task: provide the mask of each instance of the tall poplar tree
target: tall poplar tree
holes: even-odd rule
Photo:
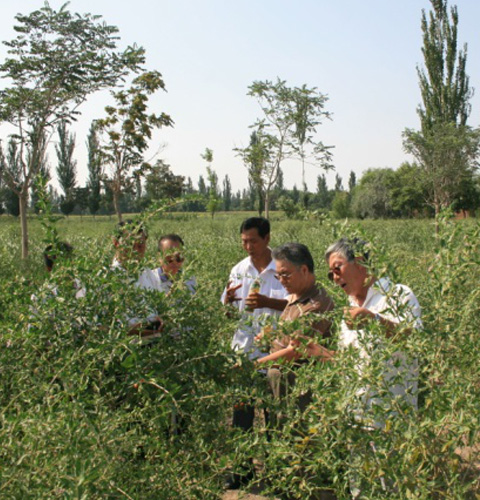
[[[470,100],[473,94],[466,71],[467,51],[466,43],[460,51],[457,45],[458,23],[458,13],[456,5],[448,9],[447,0],[431,0],[432,9],[428,14],[422,9],[422,23],[424,68],[417,67],[423,106],[419,106],[417,110],[420,119],[421,129],[417,131],[408,128],[404,132],[404,149],[414,156],[422,169],[427,196],[427,203],[434,207],[436,213],[453,203],[468,179],[473,179],[480,142],[480,132],[467,126],[467,120],[471,111]]]
[[[69,215],[74,210],[75,204],[76,168],[76,162],[73,157],[75,146],[75,135],[68,132],[66,121],[62,120],[57,126],[58,142],[55,147],[57,158],[57,166],[56,171],[59,184],[64,194],[60,203],[60,209],[65,215]]]
[[[88,163],[87,161],[88,173],[87,185],[88,191],[88,207],[91,214],[95,215],[98,211],[100,207],[101,197],[102,165],[102,161],[100,151],[100,147],[96,129],[96,125],[94,121],[91,125],[87,139],[87,145]]]

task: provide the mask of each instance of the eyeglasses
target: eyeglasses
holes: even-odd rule
[[[333,281],[334,277],[334,275],[339,276],[340,276],[342,267],[348,263],[348,261],[347,261],[340,264],[339,264],[330,269],[329,270],[327,275],[329,280],[332,281]]]
[[[175,262],[178,263],[183,263],[185,259],[183,255],[178,253],[177,254],[169,255],[163,257],[163,261],[164,259],[166,263],[171,264]]]
[[[293,273],[289,273],[285,272],[283,273],[278,273],[274,274],[274,277],[278,280],[284,279],[285,280],[289,280],[292,274]]]

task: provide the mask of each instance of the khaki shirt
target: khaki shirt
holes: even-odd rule
[[[287,304],[280,317],[280,323],[293,321],[306,315],[311,316],[311,320],[310,327],[319,332],[325,337],[330,336],[330,331],[331,321],[322,317],[324,313],[333,310],[334,304],[332,300],[323,288],[319,288],[315,285],[299,298],[293,301],[290,295]],[[290,343],[291,337],[287,335],[284,335],[274,340],[271,347],[271,354],[277,351],[287,347]],[[313,333],[306,331],[305,335],[310,335]]]

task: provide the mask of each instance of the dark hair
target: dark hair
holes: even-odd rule
[[[146,238],[149,236],[142,222],[136,222],[131,219],[125,221],[121,221],[116,225],[114,233],[115,238],[119,241],[122,238],[126,236],[130,236],[134,234],[138,235],[142,235]]]
[[[158,243],[158,249],[161,249],[162,243],[165,241],[171,241],[179,244],[183,247],[184,246],[184,242],[182,238],[177,234],[173,233],[169,234],[163,235],[159,238]]]
[[[51,270],[58,255],[69,256],[73,253],[73,247],[69,243],[65,242],[58,242],[54,244],[49,244],[45,249],[43,253],[44,262],[47,269]]]
[[[244,232],[251,229],[257,229],[258,234],[261,238],[265,238],[270,232],[270,223],[266,218],[262,217],[252,217],[243,221],[240,227],[240,233]]]
[[[369,252],[367,249],[368,243],[356,237],[351,239],[346,238],[342,238],[333,244],[329,246],[325,253],[325,258],[328,264],[329,259],[332,254],[337,253],[344,257],[350,262],[354,261],[358,257],[362,257],[367,264],[369,261]]]
[[[300,243],[293,243],[287,243],[272,250],[272,255],[275,260],[285,260],[299,267],[303,265],[307,266],[309,272],[314,273],[314,262],[311,254],[308,248],[304,245]]]

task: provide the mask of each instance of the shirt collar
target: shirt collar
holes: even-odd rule
[[[314,298],[319,292],[319,290],[316,284],[315,284],[297,299],[290,301],[289,299],[288,305],[292,305],[298,303],[305,303]]]
[[[275,273],[276,272],[276,268],[274,259],[272,258],[271,260],[267,266],[262,272],[263,273],[258,273],[258,271],[256,267],[255,267],[251,258],[252,257],[248,257],[249,267],[250,269],[254,269],[258,274],[262,274],[267,272],[271,272]]]

